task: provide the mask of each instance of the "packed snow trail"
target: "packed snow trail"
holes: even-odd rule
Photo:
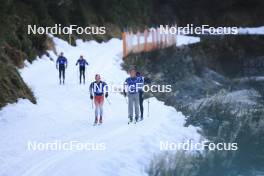
[[[89,96],[89,83],[94,80],[94,75],[97,73],[101,74],[102,79],[109,84],[118,84],[122,83],[128,75],[121,68],[122,41],[115,39],[100,44],[93,41],[87,42],[77,41],[77,47],[69,46],[68,43],[57,38],[53,38],[56,45],[57,52],[63,52],[68,59],[68,67],[66,70],[66,81],[65,85],[59,85],[58,72],[55,68],[55,62],[44,56],[21,70],[22,77],[32,89],[38,101],[38,105],[33,105],[27,100],[19,100],[18,103],[8,105],[0,111],[0,136],[1,140],[0,147],[0,176],[53,176],[57,175],[70,176],[74,175],[83,176],[91,175],[102,176],[132,176],[147,175],[145,171],[154,154],[160,153],[160,141],[164,141],[181,142],[188,139],[192,139],[197,142],[200,137],[195,127],[183,127],[184,121],[184,116],[171,107],[165,106],[162,102],[158,101],[154,98],[150,98],[150,117],[145,117],[145,120],[137,124],[128,125],[127,110],[127,105],[124,97],[119,93],[109,93],[109,97],[110,105],[105,100],[104,107],[104,123],[100,126],[92,126],[94,119],[94,113]],[[68,151],[32,151],[28,150],[28,141],[44,142],[53,142],[56,140],[67,142],[71,141],[104,143],[106,149],[97,151],[80,151],[76,150]],[[86,85],[79,85],[78,68],[75,64],[81,54],[88,61],[89,65],[86,69]],[[145,99],[144,103],[145,111],[147,110],[147,102]],[[56,60],[55,54],[50,52],[53,59]]]

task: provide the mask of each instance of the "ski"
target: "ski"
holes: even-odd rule
[[[140,122],[144,120],[145,119],[141,118],[136,122]]]
[[[128,124],[135,124],[139,122],[141,120],[136,121],[136,120],[132,121],[129,121]]]
[[[101,126],[103,124],[101,123],[94,123],[93,126]]]

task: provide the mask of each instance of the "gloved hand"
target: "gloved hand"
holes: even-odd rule
[[[93,99],[93,95],[91,93],[90,97],[91,101]]]
[[[105,93],[105,98],[109,97],[108,96],[108,92]]]
[[[144,79],[144,83],[147,84],[151,84],[151,82],[150,78],[145,77]]]
[[[56,69],[58,70],[58,65],[56,65]]]
[[[124,97],[128,96],[127,95],[124,89],[123,91]]]

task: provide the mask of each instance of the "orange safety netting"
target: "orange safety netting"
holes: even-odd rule
[[[158,49],[160,49],[176,45],[176,40],[177,36],[176,34],[161,32],[161,28],[152,28],[148,29],[145,29],[143,33],[139,31],[135,32],[137,33],[135,34],[131,31],[126,31],[122,33],[123,47],[123,55],[124,59],[129,53],[136,53],[152,51]]]

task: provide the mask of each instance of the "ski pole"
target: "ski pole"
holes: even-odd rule
[[[107,97],[106,99],[109,105],[111,105],[110,101],[109,101]]]
[[[85,85],[86,81],[86,71],[84,73],[83,82]]]
[[[91,99],[91,105],[93,110],[93,101]]]
[[[148,100],[148,118],[149,116],[149,105],[150,103],[148,98]]]
[[[77,82],[79,82],[79,77],[78,68],[76,69],[77,73],[76,76],[77,74]]]

